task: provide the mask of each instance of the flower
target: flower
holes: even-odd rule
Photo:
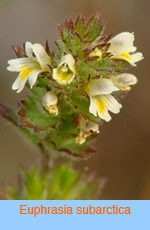
[[[8,61],[9,66],[6,68],[10,71],[15,72],[20,72],[19,75],[13,84],[12,87],[13,90],[17,90],[17,93],[21,92],[23,89],[28,79],[31,88],[32,88],[36,81],[39,74],[43,72],[49,72],[49,67],[47,66],[51,64],[51,60],[49,56],[47,54],[43,46],[39,44],[31,44],[30,42],[26,42],[25,47],[25,49],[27,57],[20,58],[14,59]]]
[[[90,99],[90,105],[89,110],[94,116],[98,116],[97,115],[102,119],[108,122],[109,121],[111,120],[111,116],[109,115],[108,110],[116,114],[119,113],[122,106],[111,94],[111,93],[116,91],[119,90],[113,83],[111,80],[102,78],[100,79],[92,79],[85,88],[86,93],[89,95]]]
[[[102,52],[96,47],[93,52],[90,53],[89,57],[100,57],[97,59],[98,61],[102,60]]]
[[[79,124],[80,130],[79,136],[75,138],[76,143],[82,144],[86,141],[86,137],[90,136],[92,132],[97,133],[99,133],[99,125],[97,123],[87,120],[86,120],[82,117],[80,116],[78,120]]]
[[[42,104],[45,109],[49,111],[49,113],[53,114],[58,115],[58,106],[57,108],[58,99],[56,95],[51,91],[48,91],[43,97]]]
[[[115,76],[111,76],[110,79],[114,84],[116,87],[124,91],[125,89],[125,91],[129,91],[131,89],[131,85],[133,85],[137,83],[137,79],[134,75],[126,73],[122,73],[124,74],[120,74]]]
[[[58,83],[63,85],[70,84],[74,78],[76,73],[75,65],[75,61],[72,55],[70,54],[66,54],[61,60],[59,65],[58,66],[58,67],[53,69],[53,77]]]
[[[108,50],[108,52],[112,53],[112,58],[121,59],[125,60],[131,64],[132,66],[136,66],[136,64],[135,63],[143,59],[144,58],[142,53],[140,52],[135,53],[135,52],[137,49],[134,45],[134,33],[126,32],[122,32],[114,37],[108,42],[110,42],[110,46]]]

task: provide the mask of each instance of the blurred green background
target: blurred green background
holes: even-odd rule
[[[139,0],[79,0],[73,1],[67,0],[0,0],[0,101],[16,106],[18,100],[25,98],[25,92],[17,94],[11,90],[11,86],[17,76],[17,73],[6,72],[7,60],[15,57],[10,46],[13,44],[21,45],[26,41],[37,42],[44,44],[48,38],[51,49],[55,50],[54,42],[57,34],[57,24],[64,21],[65,17],[69,15],[74,19],[80,11],[84,16],[88,17],[96,11],[100,11],[104,20],[106,21],[106,29],[105,33],[109,33],[113,32],[117,34],[124,31],[135,32],[136,37],[135,44],[138,48],[138,50],[143,52],[145,60],[138,64],[138,68],[133,68],[129,71],[136,75],[140,81],[137,84],[122,102],[123,108],[119,115],[112,115],[113,119],[110,123],[105,123],[101,128],[101,132],[95,144],[97,146],[98,152],[94,157],[84,162],[75,163],[76,168],[85,169],[91,172],[95,171],[97,176],[106,178],[107,182],[100,198],[105,199],[150,199],[150,103],[150,79],[149,75],[150,45],[150,32],[149,28],[150,18],[150,0]],[[28,166],[32,160],[32,162],[36,161],[38,150],[20,137],[4,120],[0,119],[0,183],[3,182],[16,185],[18,169],[20,165]]]

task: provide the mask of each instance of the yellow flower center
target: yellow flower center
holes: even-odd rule
[[[23,82],[28,76],[28,75],[34,73],[34,70],[35,72],[38,68],[40,71],[41,68],[39,63],[37,62],[34,63],[35,67],[33,71],[33,69],[28,67],[28,65],[24,65],[22,68],[21,75],[20,73],[20,78]]]
[[[132,59],[131,55],[128,54],[130,53],[125,52],[121,54],[121,56],[131,61]]]
[[[102,52],[97,48],[96,47],[94,51],[90,53],[89,57],[96,57],[96,56],[100,58],[96,59],[99,61],[102,60]]]
[[[61,65],[60,67],[58,67],[57,71],[57,75],[60,79],[61,84],[64,80],[65,81],[68,82],[72,77],[74,74],[72,70],[70,70],[69,66],[66,64]]]
[[[100,114],[104,114],[106,110],[106,108],[108,105],[108,103],[106,99],[103,99],[103,100],[99,98],[96,96],[95,97],[96,103]]]
[[[29,67],[25,66],[21,68],[23,69],[22,70],[20,76],[20,78],[23,82],[29,74],[31,71],[32,73],[32,68],[27,68]]]
[[[53,105],[49,106],[45,106],[45,109],[49,111],[50,114],[58,115],[58,109],[57,105]]]

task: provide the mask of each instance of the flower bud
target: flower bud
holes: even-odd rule
[[[43,107],[47,110],[49,111],[49,113],[53,114],[58,115],[58,106],[57,108],[58,99],[56,95],[51,91],[48,91],[44,96],[42,102]]]

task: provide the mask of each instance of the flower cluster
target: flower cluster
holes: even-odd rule
[[[19,75],[12,86],[12,90],[17,90],[17,93],[21,92],[28,80],[31,90],[40,104],[41,118],[36,118],[35,112],[31,116],[32,105],[34,105],[33,98],[29,98],[31,103],[27,102],[24,109],[24,116],[20,113],[26,127],[31,128],[39,127],[42,131],[46,130],[46,138],[41,140],[38,136],[37,140],[58,150],[70,153],[78,149],[79,152],[84,149],[76,146],[81,146],[93,136],[99,132],[99,125],[103,119],[108,123],[111,119],[110,112],[117,114],[123,106],[117,101],[120,91],[129,91],[132,85],[137,84],[137,78],[133,75],[123,71],[129,66],[136,66],[137,62],[143,59],[142,53],[136,51],[137,48],[134,45],[134,34],[129,32],[123,32],[112,38],[109,36],[103,36],[104,24],[98,12],[87,20],[80,14],[74,24],[70,18],[66,19],[65,23],[59,26],[58,39],[57,47],[58,51],[57,57],[49,51],[48,43],[45,48],[39,44],[32,44],[26,41],[24,49],[15,46],[14,48],[19,58],[7,61],[9,65],[7,69],[11,71],[19,72]],[[41,117],[46,113],[45,117]]]

